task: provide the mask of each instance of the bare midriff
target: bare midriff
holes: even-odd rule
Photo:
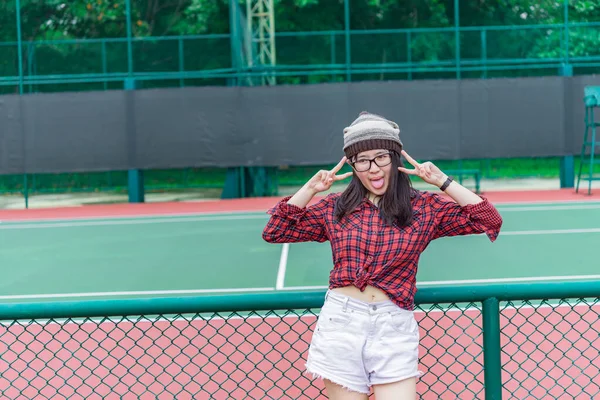
[[[335,292],[368,303],[385,301],[390,300],[386,293],[379,289],[368,284],[363,292],[355,286],[351,285],[349,286],[331,289]]]

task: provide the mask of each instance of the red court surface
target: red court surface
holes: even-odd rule
[[[40,220],[90,218],[102,218],[130,216],[187,215],[194,214],[232,212],[258,212],[265,211],[276,203],[282,197],[265,197],[261,198],[234,199],[190,202],[168,202],[133,204],[128,203],[105,205],[91,205],[56,208],[23,209],[15,210],[0,210],[0,220]],[[524,191],[509,191],[487,192],[482,194],[495,204],[543,202],[575,202],[600,201],[600,195],[577,193],[572,189],[562,189],[558,190]],[[315,201],[320,197],[316,197]]]

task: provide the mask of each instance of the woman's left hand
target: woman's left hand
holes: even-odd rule
[[[444,184],[447,178],[447,175],[443,173],[440,169],[431,162],[419,163],[410,156],[402,149],[402,154],[406,159],[409,163],[415,167],[415,169],[410,170],[403,167],[398,167],[398,170],[409,175],[414,175],[419,177],[426,182],[430,184],[434,185],[439,188]]]

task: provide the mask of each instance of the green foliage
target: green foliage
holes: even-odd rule
[[[22,38],[25,42],[23,65],[26,74],[67,74],[123,72],[127,70],[127,55],[125,42],[64,44],[60,40],[79,39],[124,38],[127,32],[125,0],[21,0]],[[409,33],[353,34],[351,38],[352,63],[363,64],[455,62],[455,35],[452,29],[455,23],[454,0],[348,0],[350,8],[350,26],[353,31],[380,29],[418,29]],[[480,30],[461,32],[461,58],[468,60],[481,60],[484,55],[487,60],[518,58],[537,59],[564,57],[564,31],[560,28],[519,28],[525,25],[564,24],[565,2],[553,0],[462,0],[459,10],[460,27],[487,26],[485,47]],[[344,64],[346,59],[344,33],[344,0],[274,0],[276,32],[323,31],[323,35],[301,36],[279,35],[277,39],[277,63],[281,66]],[[137,38],[208,34],[228,34],[230,30],[229,0],[131,0],[131,26],[133,35]],[[198,71],[210,69],[228,68],[232,66],[230,42],[228,38],[216,39],[188,39],[184,41],[182,57],[179,52],[181,44],[175,41],[134,41],[134,65],[137,72],[178,71],[182,66],[186,70]],[[572,26],[569,30],[569,57],[599,56],[600,28],[587,26]],[[568,0],[569,20],[575,23],[600,21],[600,0]],[[15,1],[6,1],[0,7],[0,41],[16,42],[16,14]],[[17,72],[15,44],[0,46],[0,74],[13,77]],[[311,76],[291,76],[278,79],[281,83],[313,83],[345,79],[343,74],[322,73]],[[404,76],[378,73],[363,74],[365,79],[387,79]],[[246,11],[246,0],[236,0],[242,12]],[[418,31],[423,28],[445,28],[447,31]],[[515,29],[496,29],[508,25]]]

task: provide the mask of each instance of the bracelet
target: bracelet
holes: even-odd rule
[[[452,177],[449,176],[444,183],[440,188],[441,191],[445,191],[448,187],[453,181]]]

